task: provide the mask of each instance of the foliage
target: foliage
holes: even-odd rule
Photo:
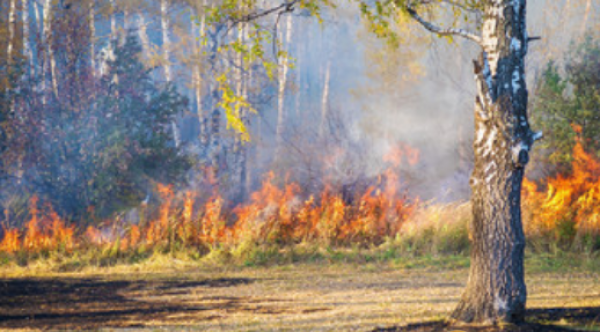
[[[577,142],[581,143],[584,149],[600,158],[600,42],[589,33],[581,43],[573,47],[571,52],[566,56],[564,68],[560,68],[556,61],[550,61],[547,65],[538,82],[535,99],[532,106],[533,121],[545,132],[551,133],[543,142],[543,147],[548,150],[548,160],[557,166],[559,172],[569,170],[573,157],[572,151]]]
[[[23,173],[21,181],[33,192],[37,192],[61,214],[76,220],[90,216],[94,218],[105,218],[115,213],[139,204],[150,190],[151,181],[176,181],[191,164],[173,145],[170,126],[175,114],[182,111],[186,104],[186,99],[177,93],[173,86],[162,87],[151,79],[148,72],[139,61],[140,47],[135,38],[129,36],[122,46],[113,41],[115,59],[107,63],[109,71],[97,81],[88,77],[79,77],[79,86],[63,84],[64,90],[70,94],[67,98],[53,98],[44,103],[42,94],[24,87],[21,91],[22,110],[18,119],[13,119],[10,125],[16,132],[10,143],[10,153],[3,156],[11,162],[10,168],[18,168]],[[68,71],[74,75],[77,71]]]
[[[447,1],[443,0],[425,1],[389,0],[380,0],[370,1],[358,0],[361,12],[363,16],[369,24],[369,29],[377,36],[385,40],[393,47],[398,47],[403,45],[402,40],[406,31],[399,32],[397,28],[408,24],[407,18],[411,16],[410,11],[418,9],[429,13],[434,16],[450,17],[450,22],[449,26],[456,27],[462,23],[472,21],[472,13],[479,11],[483,8],[485,2],[472,0]],[[439,35],[439,37],[447,38],[449,42],[453,42],[452,35]],[[439,6],[443,4],[447,6]]]
[[[222,95],[221,100],[217,105],[225,111],[228,127],[239,133],[243,142],[247,142],[250,141],[250,136],[241,115],[241,108],[247,108],[251,113],[256,113],[256,111],[243,96],[236,95],[230,85],[228,84],[227,75],[223,74],[216,79],[219,84],[219,89]]]

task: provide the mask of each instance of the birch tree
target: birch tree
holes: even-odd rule
[[[202,73],[202,67],[203,65],[201,60],[203,47],[202,42],[206,27],[206,16],[205,12],[206,8],[206,0],[203,0],[200,6],[196,10],[198,22],[193,22],[192,27],[192,41],[197,40],[194,44],[195,54],[197,59],[193,67],[194,74],[193,77],[193,85],[195,96],[196,106],[196,110],[199,123],[201,142],[202,138],[205,134],[206,129],[205,126],[205,117],[202,104],[203,100],[202,95],[203,90]]]
[[[39,43],[36,47],[38,50],[42,48],[41,54],[37,68],[36,68],[39,81],[39,91],[41,91],[42,98],[42,105],[45,106],[46,104],[46,68],[45,70],[46,62],[46,54],[45,50],[41,45],[45,45],[44,39],[43,28],[43,8],[41,2],[34,2],[34,9],[36,20],[36,28],[37,30],[36,35],[40,37],[38,37]]]
[[[7,57],[7,73],[12,73],[13,57],[13,51],[15,42],[16,18],[16,0],[10,0],[9,8],[8,23],[8,34]],[[10,105],[9,109],[11,113],[14,111],[14,100],[12,96],[11,96],[9,101]],[[4,94],[9,95],[10,83],[11,80],[8,80]]]
[[[525,169],[533,143],[541,137],[541,133],[534,133],[530,127],[527,114],[528,94],[525,77],[525,60],[530,40],[527,33],[526,16],[527,0],[492,0],[481,3],[476,9],[481,10],[483,21],[480,31],[476,33],[455,27],[443,28],[428,21],[420,15],[418,3],[404,3],[407,13],[425,28],[435,34],[442,36],[459,36],[476,43],[481,49],[479,56],[474,62],[475,81],[477,92],[475,99],[475,165],[471,179],[473,215],[471,227],[472,241],[471,266],[467,286],[458,305],[451,316],[458,321],[483,323],[520,322],[524,317],[527,293],[524,278],[523,261],[525,242],[521,217],[521,187]]]
[[[90,40],[89,44],[90,48],[90,63],[92,76],[96,75],[95,47],[96,36],[95,19],[95,14],[94,1],[89,1],[88,23],[90,34]]]
[[[53,4],[52,0],[45,0],[43,8],[43,28],[44,42],[46,49],[47,60],[50,66],[50,72],[52,88],[55,97],[58,98],[59,94],[58,87],[58,77],[56,61],[54,53],[53,44],[53,32],[52,28],[53,14]]]
[[[286,111],[285,106],[285,96],[288,72],[289,68],[288,58],[284,57],[282,60],[281,67],[278,73],[278,113],[276,129],[276,136],[278,151],[283,143],[283,134],[285,130]],[[292,15],[287,15],[285,22],[284,37],[282,41],[282,45],[289,46],[292,33]]]
[[[137,32],[141,43],[143,56],[147,58],[148,57],[149,57],[151,47],[150,46],[150,41],[147,32],[147,23],[146,21],[144,12],[142,11],[137,14]]]
[[[323,88],[321,106],[321,120],[319,130],[319,137],[323,137],[325,133],[325,129],[327,122],[328,111],[329,105],[329,91],[330,85],[331,63],[331,59],[328,59],[325,67],[325,71],[323,83]]]
[[[117,16],[116,18],[117,10],[117,5],[116,0],[110,0],[110,16],[111,40],[116,40],[117,38]]]
[[[471,179],[473,220],[471,224],[472,243],[471,264],[468,282],[458,305],[452,314],[453,319],[467,323],[492,324],[523,322],[527,295],[523,266],[525,242],[521,218],[521,187],[525,169],[533,143],[543,136],[531,130],[527,115],[528,93],[525,77],[525,59],[531,39],[527,32],[526,16],[527,0],[450,1],[442,0],[376,0],[360,2],[362,13],[368,20],[373,33],[397,45],[397,34],[391,27],[397,18],[407,16],[433,34],[450,39],[460,37],[475,43],[479,48],[479,55],[474,62],[476,92],[474,109],[475,117],[475,166]],[[296,6],[308,8],[313,15],[319,17],[319,9],[329,2],[316,0],[310,1],[290,0],[266,10],[259,10],[247,15],[230,14],[228,18],[235,22],[255,20],[266,15],[280,15],[291,10]],[[449,27],[439,26],[423,14],[438,11],[449,7],[455,18]],[[482,24],[473,24],[477,32],[458,27],[465,17]]]
[[[30,0],[22,0],[22,9],[23,31],[23,54],[27,60],[28,65],[29,75],[33,75],[34,62],[32,50],[30,40],[30,6],[29,4]]]
[[[161,0],[161,29],[163,41],[164,67],[163,65],[165,79],[168,85],[172,82],[171,53],[171,39],[169,11],[169,0]],[[172,125],[173,135],[176,147],[179,147],[181,142],[180,141],[179,133],[176,120],[173,120],[171,124]]]

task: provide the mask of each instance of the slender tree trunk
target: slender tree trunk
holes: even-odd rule
[[[325,133],[325,128],[327,124],[328,111],[329,105],[329,96],[330,78],[331,64],[331,60],[328,60],[326,66],[324,80],[321,108],[321,120],[319,130],[319,137],[323,137]]]
[[[247,192],[246,188],[247,162],[247,147],[243,139],[243,134],[239,133],[236,137],[235,148],[235,170],[237,186],[239,187],[237,201],[239,202],[244,201]],[[248,82],[247,77],[244,76],[244,63],[242,53],[237,53],[237,91],[236,93],[246,100],[248,97]],[[238,32],[238,38],[243,46],[244,42],[245,44],[247,31],[247,23],[242,23]],[[248,126],[248,109],[245,107],[240,110],[240,118],[244,125]]]
[[[16,18],[16,0],[11,0],[10,2],[8,22],[8,29],[9,37],[8,35],[7,56],[7,72],[10,76],[13,71],[12,64],[13,66],[13,51],[15,42]],[[15,101],[14,94],[10,92],[9,101],[9,107],[10,113],[15,112]],[[12,79],[7,80],[6,91],[7,96],[11,89],[11,85]]]
[[[161,26],[163,42],[163,46],[162,44],[165,59],[164,70],[164,74],[167,84],[170,84],[172,82],[171,59],[171,45],[170,30],[169,7],[169,0],[161,0]],[[176,119],[175,121],[174,119],[171,124],[172,125],[173,137],[176,147],[180,147],[180,137]]]
[[[220,173],[220,162],[221,148],[220,135],[221,113],[220,109],[215,105],[211,115],[210,140],[209,152],[210,170],[209,180],[213,183],[215,183]],[[217,100],[219,97],[217,88],[213,92],[213,100]]]
[[[527,117],[527,103],[528,95],[525,78],[525,59],[528,41],[526,26],[526,0],[493,0],[486,4],[482,35],[483,52],[475,63],[477,94],[475,106],[475,165],[471,180],[473,206],[471,267],[467,285],[460,302],[451,317],[460,321],[481,323],[520,322],[524,317],[527,293],[524,278],[523,259],[525,243],[521,219],[521,187],[524,171],[533,142],[541,137],[531,131]]]
[[[96,77],[95,44],[96,36],[95,19],[95,15],[94,0],[89,1],[88,24],[90,32],[90,62],[92,77]]]
[[[297,90],[296,94],[295,99],[294,111],[296,116],[300,114],[301,102],[303,94],[302,93],[302,70],[303,66],[302,57],[304,50],[304,42],[298,42],[297,47],[295,51],[295,56],[297,60],[295,67]],[[295,35],[294,39],[298,41],[302,41],[304,37],[304,31],[301,25],[302,20],[296,20]]]
[[[138,28],[137,27],[138,36],[140,40],[144,57],[146,58],[149,56],[150,52],[150,41],[147,32],[147,28],[146,23],[147,25],[143,12],[139,12],[137,16],[137,20]]]
[[[592,2],[591,0],[587,0],[586,5],[585,11],[584,13],[584,17],[581,24],[581,29],[582,33],[585,33],[587,27],[587,23],[589,18],[592,6]]]
[[[117,20],[116,16],[117,12],[117,7],[116,0],[110,0],[111,13],[110,18],[111,36],[111,40],[116,40],[118,32],[117,31]]]
[[[39,88],[39,92],[41,92],[42,105],[45,106],[47,102],[46,97],[46,78],[47,80],[46,71],[46,52],[44,48],[45,43],[43,29],[43,9],[42,5],[38,2],[34,2],[36,19],[36,26],[38,38],[37,39],[40,44],[36,44],[36,48],[38,55],[39,63],[37,69],[37,73],[40,84]]]
[[[28,77],[33,76],[34,66],[35,66],[33,56],[30,40],[30,7],[29,0],[22,0],[22,4],[23,8],[22,7],[23,30],[23,53],[28,62]]]
[[[57,100],[59,96],[58,85],[58,76],[56,62],[54,54],[53,45],[52,21],[53,19],[53,5],[52,0],[45,0],[44,5],[43,22],[44,38],[44,42],[47,48],[47,57],[50,67],[51,80],[53,92]]]
[[[280,70],[279,69],[278,81],[279,85],[278,90],[278,116],[276,128],[276,138],[277,148],[280,149],[283,142],[283,134],[285,130],[285,123],[286,119],[285,112],[285,95],[287,79],[288,68],[289,68],[287,59],[283,59]],[[286,18],[285,29],[285,34],[282,45],[288,48],[291,37],[292,29],[292,16],[288,14]]]
[[[16,0],[10,0],[9,8],[8,23],[8,34],[7,57],[7,62],[9,65],[9,69],[12,64],[13,52],[15,40],[16,20]]]
[[[165,60],[164,71],[164,75],[167,82],[171,82],[172,78],[171,69],[170,58],[170,49],[171,45],[170,34],[169,3],[168,0],[161,0],[161,26],[163,42],[163,51]]]
[[[193,40],[198,39],[197,43],[193,43],[195,51],[197,57],[196,62],[194,65],[194,83],[197,113],[199,124],[199,134],[201,143],[207,141],[202,138],[206,133],[205,122],[204,120],[205,116],[203,110],[202,101],[202,61],[201,57],[203,45],[202,40],[205,33],[206,25],[205,14],[206,0],[203,0],[201,8],[196,9],[200,19],[199,24],[193,23],[194,28],[193,31]]]

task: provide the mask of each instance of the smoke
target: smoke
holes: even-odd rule
[[[256,76],[250,87],[250,99],[259,113],[250,117],[251,142],[247,146],[250,190],[257,188],[268,171],[275,170],[282,180],[295,181],[310,190],[318,191],[326,184],[352,185],[361,182],[372,182],[390,166],[383,158],[396,147],[407,145],[420,151],[420,159],[417,164],[403,163],[400,181],[409,192],[426,200],[448,201],[468,198],[470,193],[468,182],[472,157],[474,84],[471,61],[477,56],[478,48],[468,42],[457,39],[451,45],[444,39],[435,38],[414,23],[402,28],[399,48],[393,49],[367,31],[357,8],[341,2],[336,9],[323,12],[323,24],[299,10],[292,13],[293,23],[291,43],[281,45],[281,49],[288,52],[295,62],[288,75],[284,100],[285,119],[283,140],[279,145],[276,138],[277,116],[277,82]],[[600,3],[593,2],[588,11],[587,0],[543,1],[529,2],[529,28],[531,36],[541,36],[542,40],[531,44],[528,60],[528,82],[531,89],[540,70],[550,58],[558,59],[569,49],[570,43],[580,37],[598,21]],[[171,61],[178,90],[190,98],[187,110],[178,115],[178,127],[185,150],[202,160],[199,136],[201,129],[197,113],[209,114],[213,109],[214,72],[204,72],[203,102],[196,104],[192,73],[199,40],[192,35],[194,20],[187,5],[180,3],[172,8],[173,49]],[[143,57],[153,69],[152,78],[160,84],[163,79],[162,41],[159,10],[151,4],[142,8],[129,7],[129,18],[141,15],[144,20],[150,52]],[[110,38],[110,18],[102,16],[96,20],[96,56],[107,48]],[[231,161],[235,132],[222,132],[224,163]],[[117,12],[117,24],[124,27],[126,18],[123,12]],[[139,29],[137,18],[134,25],[129,21],[129,30]],[[276,18],[264,18],[273,26]],[[206,109],[196,110],[197,104],[202,104]],[[64,37],[74,31],[62,31]],[[81,65],[88,60],[82,54]]]

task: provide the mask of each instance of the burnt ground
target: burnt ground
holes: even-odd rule
[[[70,328],[87,329],[103,327],[132,327],[144,325],[135,321],[157,320],[167,323],[175,323],[189,315],[197,319],[199,313],[216,309],[233,310],[253,310],[244,306],[243,299],[235,297],[212,299],[219,301],[212,304],[197,305],[178,301],[146,301],[132,298],[127,294],[143,291],[161,295],[175,295],[188,292],[189,288],[204,288],[227,287],[251,283],[252,279],[240,278],[223,278],[198,281],[151,281],[105,280],[89,278],[64,278],[59,279],[25,278],[0,280],[0,328],[15,328],[66,329]],[[176,320],[169,317],[175,313],[180,314]],[[218,316],[207,316],[202,319],[214,319]]]
[[[396,271],[371,271],[337,270],[329,268],[292,268],[288,270],[239,271],[211,277],[211,273],[180,273],[138,276],[127,274],[88,276],[17,277],[0,279],[0,330],[91,330],[103,328],[151,331],[155,328],[178,331],[183,327],[196,331],[320,331],[421,331],[425,332],[452,331],[552,331],[600,330],[600,294],[596,275],[571,275],[543,276],[530,282],[530,306],[534,308],[527,311],[527,325],[500,329],[464,327],[451,329],[438,322],[418,323],[442,319],[456,302],[463,284],[454,280],[462,278],[463,272],[439,273],[404,273]],[[556,306],[555,303],[565,303],[569,308]]]

